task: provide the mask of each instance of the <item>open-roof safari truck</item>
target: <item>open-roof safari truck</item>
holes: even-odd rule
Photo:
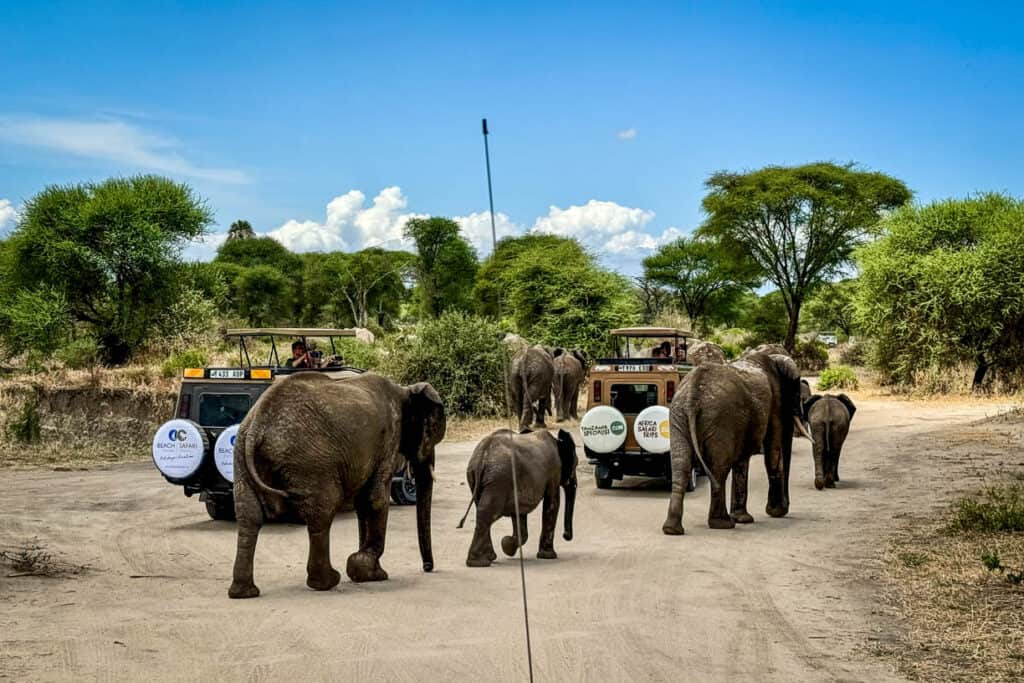
[[[360,337],[360,331],[353,329],[264,328],[260,329],[228,329],[223,335],[228,339],[238,339],[238,367],[184,368],[174,418],[162,425],[154,436],[152,450],[154,464],[168,482],[182,487],[188,498],[198,493],[212,519],[234,519],[233,486],[233,446],[240,423],[259,397],[274,381],[294,373],[319,372],[339,381],[364,373],[364,369],[348,366],[336,350],[335,338]],[[415,504],[415,484],[407,468],[401,467],[392,481],[391,495],[395,503]],[[270,351],[265,363],[260,364],[250,354],[251,341],[256,338],[270,338]],[[292,357],[291,344],[300,340],[309,354],[308,367],[289,367],[288,360]],[[330,347],[330,356],[313,348],[312,339],[327,339]]]
[[[687,359],[689,331],[671,328],[637,327],[610,331],[614,357],[598,359],[588,372],[587,410],[580,423],[586,457],[594,468],[597,488],[606,489],[626,475],[671,478],[669,447],[669,406],[681,380],[692,368]],[[693,478],[689,484],[691,490],[694,484]]]

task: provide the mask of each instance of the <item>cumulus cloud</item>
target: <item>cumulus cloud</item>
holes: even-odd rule
[[[533,232],[541,232],[576,238],[586,241],[597,238],[603,241],[608,237],[641,228],[654,218],[654,212],[642,209],[626,207],[610,201],[592,200],[581,206],[571,206],[565,209],[550,205],[548,215],[537,219],[532,229]]]
[[[636,138],[638,133],[637,128],[629,128],[617,132],[616,137],[621,140],[631,140]]]
[[[493,243],[491,230],[490,215],[489,211],[482,211],[459,217],[454,219],[460,226],[462,233],[477,251],[478,255],[484,256],[492,251]],[[505,237],[516,235],[524,232],[523,226],[516,224],[505,213],[495,213],[495,231],[498,241]]]
[[[208,234],[187,244],[182,251],[182,256],[185,261],[211,261],[216,255],[217,250],[227,239],[227,232],[217,232]]]
[[[196,165],[182,156],[179,142],[172,138],[159,135],[119,120],[87,121],[36,118],[32,119],[0,119],[0,142],[41,148],[86,158],[118,163],[133,167],[225,183],[244,183],[248,180],[243,172],[235,169],[213,168]]]
[[[10,200],[6,199],[0,199],[0,234],[13,227],[18,218],[18,212],[15,208]]]
[[[266,234],[280,242],[290,249],[297,252],[342,250],[353,251],[369,247],[381,247],[389,249],[408,248],[409,244],[404,240],[402,233],[405,223],[410,219],[424,215],[405,212],[408,202],[397,185],[383,189],[373,200],[371,206],[365,207],[365,196],[360,190],[352,190],[331,200],[327,205],[325,222],[291,220]]]

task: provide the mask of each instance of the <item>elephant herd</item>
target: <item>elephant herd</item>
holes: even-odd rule
[[[578,419],[578,405],[579,391],[586,376],[586,359],[580,351],[538,345],[531,345],[522,350],[512,361],[509,380],[510,407],[513,412],[519,419],[520,429],[546,427],[546,416],[551,414],[551,398],[553,394],[556,421],[562,422],[568,419]]]
[[[440,395],[427,383],[402,386],[372,373],[338,381],[313,373],[300,373],[273,383],[243,420],[234,447],[237,547],[230,598],[258,597],[253,570],[255,546],[263,522],[286,514],[297,515],[308,528],[307,586],[317,590],[331,590],[341,578],[330,562],[330,524],[345,501],[355,502],[360,548],[348,558],[345,572],[354,582],[387,580],[380,562],[385,542],[391,477],[401,457],[410,464],[417,484],[416,521],[423,571],[434,570],[430,529],[435,447],[446,435],[446,414]],[[713,353],[685,376],[670,406],[671,497],[662,531],[670,535],[682,534],[683,501],[691,471],[698,463],[708,475],[711,489],[708,525],[718,530],[754,521],[747,508],[749,457],[763,453],[769,484],[766,513],[774,517],[786,515],[790,505],[789,474],[795,432],[813,441],[816,488],[834,487],[839,480],[838,459],[856,408],[847,396],[813,395],[790,356],[774,348],[758,349],[731,363]],[[472,505],[477,507],[476,527],[465,562],[471,567],[488,566],[497,558],[491,539],[491,525],[503,516],[513,519],[513,534],[501,540],[502,552],[512,557],[527,540],[526,514],[543,504],[538,559],[557,558],[553,543],[562,493],[565,499],[563,539],[571,541],[577,485],[577,448],[570,433],[503,429],[479,441],[466,467]],[[539,374],[563,401],[555,406],[561,419],[573,415],[583,360],[575,354],[532,346],[519,355],[512,375],[520,377],[521,419],[543,418],[550,396],[528,380]],[[730,473],[732,497],[727,509],[725,486]],[[560,373],[566,382],[556,388]]]

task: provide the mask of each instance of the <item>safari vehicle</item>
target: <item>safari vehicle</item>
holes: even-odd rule
[[[240,423],[259,397],[279,378],[301,372],[318,372],[338,380],[360,374],[365,370],[347,365],[336,350],[334,339],[359,336],[359,331],[352,329],[255,328],[225,330],[225,338],[238,340],[239,358],[237,367],[184,368],[174,418],[163,424],[154,436],[152,450],[154,464],[168,482],[182,487],[187,498],[198,494],[212,519],[234,520],[233,485],[233,446]],[[391,497],[398,504],[414,504],[416,499],[415,483],[404,464],[392,480]],[[286,359],[290,357],[291,341],[301,340],[311,358],[313,368],[289,368],[278,352],[278,340],[285,337]],[[270,338],[271,347],[265,364],[257,364],[250,355],[249,344],[255,338]],[[332,355],[325,358],[306,339],[328,339]]]
[[[587,410],[580,423],[586,457],[595,467],[595,478],[598,489],[606,489],[626,475],[671,478],[669,450],[669,405],[681,380],[693,367],[687,361],[689,331],[673,328],[637,327],[611,330],[614,357],[595,360],[588,374]],[[695,483],[691,476],[690,488]]]

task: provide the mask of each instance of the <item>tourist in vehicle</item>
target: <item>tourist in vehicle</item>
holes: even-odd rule
[[[310,368],[314,366],[304,343],[300,340],[296,340],[291,347],[293,356],[286,361],[285,367],[290,368]]]

